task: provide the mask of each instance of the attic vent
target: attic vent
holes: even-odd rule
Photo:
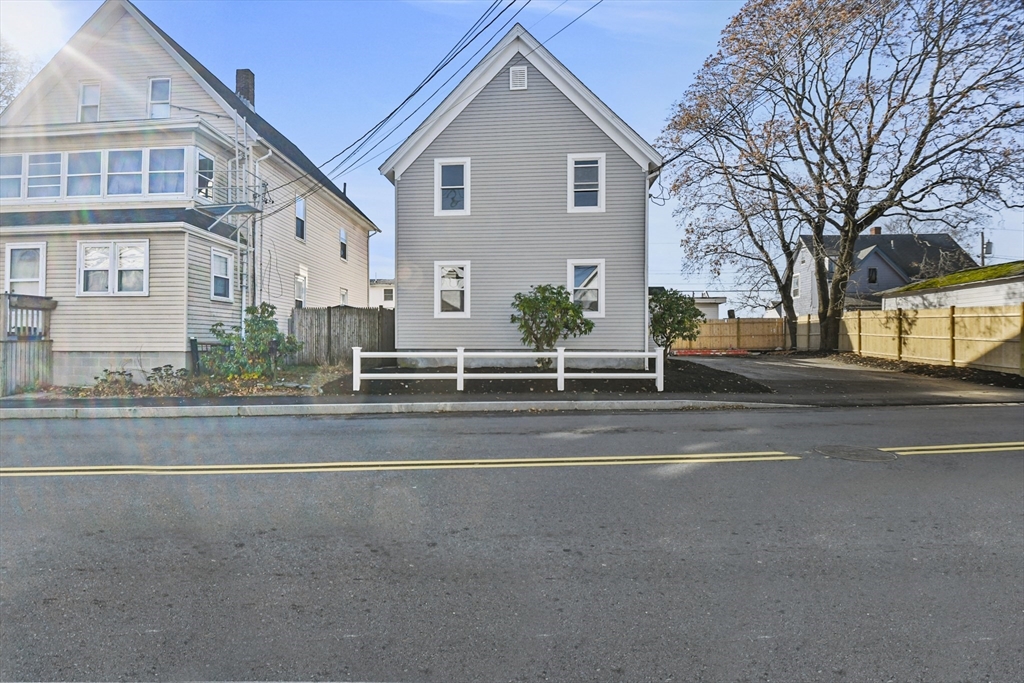
[[[510,68],[510,90],[527,90],[527,66],[516,66]]]

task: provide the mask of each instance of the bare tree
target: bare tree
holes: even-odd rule
[[[4,109],[16,96],[32,75],[32,65],[16,50],[10,44],[7,40],[0,36],[0,112]]]
[[[764,207],[778,201],[782,217],[799,222],[800,230],[811,237],[818,292],[822,350],[836,348],[856,238],[873,225],[890,220],[943,225],[955,231],[996,210],[1024,207],[1024,102],[1024,6],[1017,0],[750,0],[723,32],[718,52],[707,60],[666,127],[660,142],[692,165],[696,158],[717,160],[716,178],[693,181],[688,167],[676,172],[671,192],[682,199],[688,226],[713,214],[714,202],[698,206],[690,195],[721,183],[739,183],[755,197],[745,206]],[[823,241],[825,233],[840,235],[831,281]],[[712,262],[719,251],[713,240],[703,240],[705,258]],[[741,212],[737,212],[734,244],[745,227]],[[781,277],[780,293],[785,301],[786,279]],[[780,243],[775,259],[786,254]]]

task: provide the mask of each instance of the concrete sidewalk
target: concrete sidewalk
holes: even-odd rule
[[[925,377],[849,365],[826,358],[791,356],[725,356],[721,357],[690,357],[686,360],[748,377],[770,387],[774,393],[750,394],[694,394],[678,393],[644,394],[549,393],[543,394],[452,394],[385,396],[364,394],[341,396],[266,396],[217,398],[51,399],[14,396],[0,399],[0,419],[162,417],[307,416],[461,412],[625,411],[855,407],[1024,403],[1024,390],[979,385],[956,380]]]

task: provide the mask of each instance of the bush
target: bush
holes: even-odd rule
[[[246,307],[245,332],[243,339],[241,326],[232,326],[230,330],[221,323],[217,323],[210,328],[220,345],[210,351],[206,365],[214,375],[227,378],[257,379],[273,375],[277,357],[296,353],[302,347],[294,336],[280,333],[275,318],[276,306],[266,303],[262,303],[257,306]],[[276,347],[276,354],[272,355],[272,347]]]
[[[590,333],[594,326],[593,321],[585,318],[582,307],[571,300],[569,293],[564,286],[538,285],[531,288],[529,294],[519,293],[515,294],[512,306],[518,312],[511,315],[510,322],[518,324],[523,344],[537,351],[553,350],[559,339],[582,336]],[[536,363],[541,367],[546,369],[551,367],[551,358],[539,358]]]
[[[698,338],[700,324],[706,319],[704,315],[697,307],[693,298],[673,289],[668,289],[663,291],[657,291],[649,295],[650,331],[655,343],[662,348],[666,357],[673,342],[678,339],[692,341]]]

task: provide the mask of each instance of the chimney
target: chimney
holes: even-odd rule
[[[255,80],[254,73],[248,69],[236,69],[236,94],[255,110]]]
[[[875,227],[870,228],[870,234],[873,235],[880,235],[881,233],[881,229],[880,225]]]

